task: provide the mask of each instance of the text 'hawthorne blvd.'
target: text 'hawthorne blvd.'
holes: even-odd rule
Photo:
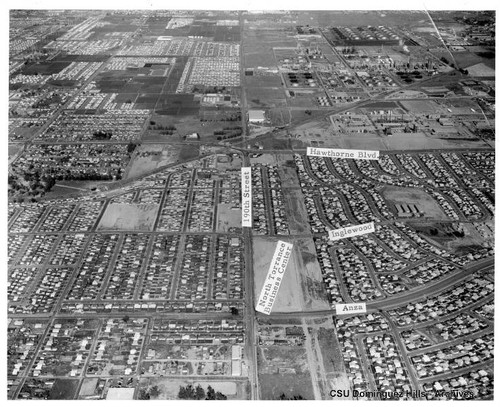
[[[379,151],[363,150],[339,149],[325,148],[321,148],[307,147],[307,156],[324,157],[335,158],[354,159],[379,160]]]

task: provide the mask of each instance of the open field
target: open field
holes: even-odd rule
[[[484,77],[494,77],[495,75],[495,69],[488,66],[484,63],[478,63],[478,64],[471,66],[470,65],[467,69],[468,71],[471,76]]]
[[[318,145],[322,147],[340,147],[339,143],[340,139],[339,135],[332,131],[331,123],[323,119],[323,121],[312,122],[297,127],[292,134],[294,138],[299,139],[308,145]]]
[[[244,400],[247,398],[246,389],[246,382],[240,381],[211,381],[200,381],[184,379],[160,378],[149,378],[140,380],[140,388],[146,388],[149,386],[158,386],[160,394],[156,397],[152,397],[152,399],[161,400],[176,400],[179,392],[180,386],[186,386],[190,384],[195,387],[199,384],[206,391],[209,385],[216,391],[219,391],[224,394],[230,399],[235,399]]]
[[[300,274],[300,280],[302,289],[304,308],[307,310],[326,310],[331,308],[327,299],[327,294],[324,285],[320,267],[317,258],[313,240],[309,239],[295,239],[294,244],[296,248],[295,252],[296,256],[295,260]]]
[[[230,228],[241,228],[241,208],[233,208],[232,204],[219,203],[217,209],[218,207],[217,218],[217,232],[228,233]]]
[[[249,106],[252,108],[279,107],[283,107],[287,105],[284,89],[280,87],[249,87],[247,91],[247,95]]]
[[[260,164],[258,163],[267,164],[273,164],[273,165],[278,163],[274,154],[262,154],[257,157],[251,157],[251,160],[250,158],[252,164]],[[283,183],[282,186],[284,186]]]
[[[320,327],[317,334],[317,337],[322,355],[326,376],[329,383],[329,389],[348,390],[351,388],[351,384],[345,370],[341,348],[336,336],[337,334],[334,328],[326,328]]]
[[[278,73],[274,75],[262,76],[245,76],[245,83],[249,90],[255,88],[278,88],[282,89],[282,82],[281,78]]]
[[[315,253],[314,245],[311,239],[294,239],[293,243],[294,245],[291,258],[289,262],[273,308],[273,312],[290,312],[302,310],[325,310],[330,309],[323,284],[321,272]],[[276,245],[274,243],[275,239],[256,237],[254,243],[255,303],[259,297]],[[281,240],[287,241],[290,239],[283,239]]]
[[[98,378],[91,378],[83,380],[81,388],[80,387],[79,397],[91,396],[93,395],[96,388],[98,382]]]
[[[285,126],[291,124],[292,112],[288,108],[280,107],[270,108],[267,114],[272,126]]]
[[[127,230],[148,231],[152,231],[158,209],[158,205],[150,204],[125,204],[115,203],[108,205],[104,214],[98,226],[97,230]]]
[[[176,145],[144,144],[135,150],[134,155],[129,165],[125,179],[139,176],[155,169],[166,165],[175,163],[178,159],[181,147]]]
[[[282,393],[288,398],[296,396],[300,396],[306,400],[314,400],[314,394],[312,390],[312,381],[309,373],[304,374],[259,374],[259,378],[261,395],[261,400],[278,400]]]
[[[292,250],[292,255],[289,261],[278,293],[273,308],[273,312],[297,312],[304,310],[303,301],[303,294],[301,286],[298,266],[297,261],[298,250],[295,245]],[[257,304],[258,298],[263,287],[276,246],[276,239],[260,237],[254,237],[253,248],[255,298],[253,303]],[[281,239],[285,241],[288,239]]]
[[[463,253],[474,252],[474,249],[479,247],[484,243],[485,239],[479,235],[472,225],[465,223],[450,224],[448,223],[430,222],[428,223],[423,223],[413,226],[424,238],[437,246],[457,254]],[[453,226],[456,225],[464,232],[464,236],[457,235],[457,228]]]
[[[339,143],[341,148],[352,149],[380,150],[387,150],[386,143],[388,138],[385,139],[375,135],[371,134],[364,134],[360,133],[358,134],[354,134],[347,136],[343,136],[339,137]]]
[[[434,101],[430,100],[414,100],[410,101],[401,101],[400,104],[409,112],[417,114],[441,113],[445,113],[446,109],[442,108],[439,104]]]
[[[429,137],[422,133],[410,133],[408,134],[400,133],[384,139],[385,148],[379,148],[382,150],[399,150],[432,149],[442,149],[465,148],[481,148],[488,147],[482,140],[452,139],[444,139],[436,137]],[[358,148],[362,148],[360,144]]]
[[[78,380],[64,379],[56,379],[54,385],[51,390],[49,398],[53,400],[69,400],[74,398],[76,391],[78,387]]]
[[[8,156],[11,157],[15,155],[20,151],[23,149],[22,145],[18,144],[14,144],[10,143],[8,146]]]
[[[259,378],[259,384],[262,400],[276,400],[284,393],[287,399],[296,396],[300,396],[305,399],[314,399],[311,377],[308,364],[306,351],[303,347],[289,346],[259,346],[257,355]]]
[[[234,169],[239,170],[243,166],[241,157],[239,156],[231,156],[223,154],[217,156],[217,162],[216,164],[218,169],[221,170]]]

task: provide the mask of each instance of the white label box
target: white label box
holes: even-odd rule
[[[252,227],[252,193],[251,184],[252,180],[251,171],[251,167],[241,167],[241,182],[242,204],[242,227]]]
[[[292,252],[293,244],[281,241],[278,241],[264,284],[256,307],[256,311],[269,315],[270,315],[280,287],[286,268]]]
[[[307,156],[323,157],[338,158],[359,159],[374,160],[379,160],[379,151],[371,150],[362,150],[340,149],[325,148],[307,147]]]
[[[346,304],[335,304],[336,312],[337,315],[356,314],[361,313],[365,313],[367,312],[366,307],[366,303],[350,303]]]
[[[333,230],[329,230],[328,234],[330,240],[334,241],[356,236],[357,236],[375,232],[375,227],[374,222],[371,222],[363,224],[355,225]]]

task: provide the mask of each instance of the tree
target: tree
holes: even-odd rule
[[[186,393],[186,388],[182,386],[181,385],[179,390],[178,397],[180,399],[187,399],[186,395],[187,391]]]
[[[207,389],[207,392],[205,400],[227,400],[227,396],[218,391],[217,392],[209,385]]]
[[[198,385],[195,390],[195,399],[197,400],[201,400],[205,398],[205,392],[203,388],[199,385]]]
[[[138,398],[140,400],[149,400],[150,398],[150,393],[148,393],[145,389],[141,389]]]
[[[181,386],[180,387],[180,388],[178,396],[179,399],[195,399],[195,391],[192,386],[191,384],[190,384],[185,387]]]
[[[232,316],[233,315],[237,315],[235,316],[239,315],[239,312],[237,308],[236,307],[232,307],[230,308]]]
[[[215,400],[215,392],[213,388],[209,385],[207,389],[206,401],[207,400]]]
[[[160,391],[157,385],[153,386],[152,386],[149,392],[149,394],[153,397],[158,397],[160,393]]]
[[[304,400],[304,398],[300,395],[295,395],[291,397],[287,397],[284,392],[278,398],[278,400]]]
[[[215,395],[215,400],[227,400],[227,396],[223,394],[220,392],[216,392]]]
[[[137,146],[137,145],[133,143],[129,143],[127,146],[127,151],[128,153],[132,153],[135,149]]]

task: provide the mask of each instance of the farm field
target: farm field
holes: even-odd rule
[[[480,77],[494,77],[495,75],[495,69],[489,66],[484,63],[478,63],[467,68],[471,76]]]

